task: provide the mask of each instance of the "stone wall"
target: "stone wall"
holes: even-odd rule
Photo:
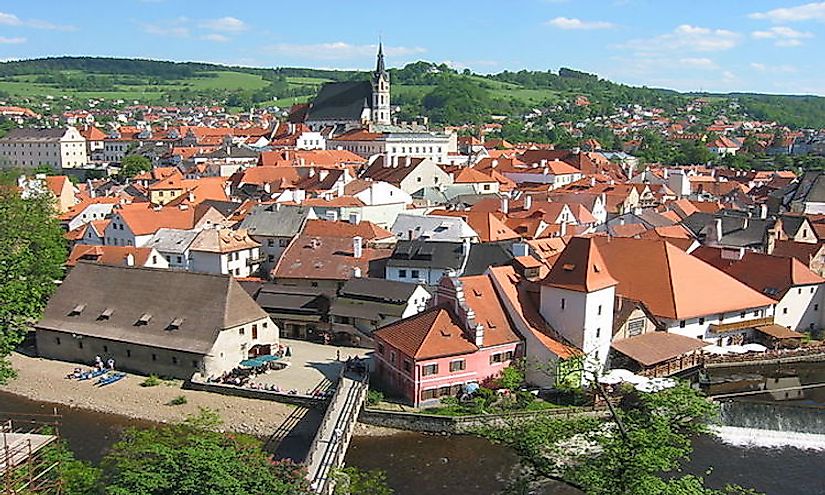
[[[562,418],[581,415],[590,416],[604,416],[608,412],[603,408],[581,407],[571,407],[539,411],[517,412],[502,414],[476,415],[470,416],[446,416],[406,412],[390,411],[366,408],[362,410],[358,418],[359,422],[370,425],[398,429],[428,433],[441,433],[456,434],[471,433],[479,427],[503,425],[515,422],[534,419],[538,417],[549,416]]]
[[[224,395],[279,402],[309,408],[325,408],[329,398],[322,398],[299,394],[291,394],[279,392],[238,387],[233,385],[214,383],[208,383],[192,380],[184,383],[183,388],[192,390],[205,391]]]

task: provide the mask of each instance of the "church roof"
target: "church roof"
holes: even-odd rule
[[[323,85],[311,106],[308,112],[307,121],[345,120],[354,121],[360,121],[364,108],[369,108],[373,90],[371,81],[349,81],[347,82],[334,82]]]

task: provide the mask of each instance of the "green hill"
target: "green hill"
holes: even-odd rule
[[[94,57],[56,57],[0,63],[0,98],[9,102],[34,106],[58,98],[77,105],[90,98],[103,99],[103,107],[120,100],[154,104],[189,104],[220,103],[236,109],[266,106],[287,107],[310,99],[325,82],[366,78],[368,74],[360,72],[298,68],[254,68],[201,63]],[[424,115],[440,125],[488,121],[492,114],[519,118],[534,109],[550,110],[556,120],[564,118],[575,119],[612,114],[617,105],[636,104],[659,107],[671,113],[699,95],[613,83],[591,74],[563,68],[556,72],[524,71],[479,75],[468,71],[458,72],[443,64],[416,62],[399,69],[391,69],[394,105],[401,106],[400,119],[413,119]],[[774,120],[793,127],[825,127],[825,98],[813,96],[784,96],[749,94],[706,95],[712,104],[700,117],[709,119],[720,113]],[[578,95],[588,96],[591,105],[579,108],[572,103]]]

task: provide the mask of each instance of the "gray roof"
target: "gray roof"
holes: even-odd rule
[[[162,253],[184,254],[198,234],[198,230],[187,230],[167,228],[160,228],[149,240],[146,244],[146,247],[151,247]]]
[[[10,130],[6,136],[1,139],[7,141],[22,139],[30,140],[33,139],[37,139],[47,141],[57,140],[63,137],[66,132],[66,128],[55,127],[57,128],[15,128]]]
[[[316,217],[311,207],[299,206],[291,206],[276,204],[265,204],[254,207],[241,223],[240,228],[248,229],[250,235],[265,237],[295,237],[300,231],[309,216]]]
[[[397,216],[390,230],[394,234],[400,238],[408,237],[411,231],[412,237],[436,241],[459,241],[478,237],[478,235],[463,218],[457,217],[430,215],[423,215],[402,213]]]
[[[42,319],[36,326],[40,328],[93,337],[199,354],[208,354],[221,330],[246,324],[268,316],[232,277],[226,276],[168,270],[104,265],[80,262],[70,273],[49,301]],[[143,315],[152,315],[146,324],[136,325]],[[180,320],[179,328],[171,329],[169,325],[175,320]],[[108,318],[100,316],[105,312],[111,312]]]
[[[320,90],[310,107],[308,112],[307,121],[336,121],[341,120],[360,121],[363,110],[369,107],[372,100],[372,83],[368,81],[349,81],[347,82],[334,82],[325,84]]]
[[[258,152],[242,146],[230,145],[229,148],[225,146],[211,152],[198,155],[199,157],[215,159],[232,158],[258,158],[259,154]]]
[[[471,244],[469,256],[464,271],[459,275],[464,276],[482,275],[489,267],[509,265],[514,257],[511,250],[512,242],[503,242],[501,243],[491,243]]]
[[[383,302],[390,301],[402,303],[406,303],[417,288],[417,285],[408,283],[383,279],[365,278],[352,278],[345,283],[339,292],[339,296],[344,297],[362,299],[366,299]]]
[[[414,240],[412,241],[399,241],[396,245],[391,257],[387,261],[387,266],[414,267],[444,269],[461,269],[463,258],[462,252],[464,243],[458,242],[449,242]]]

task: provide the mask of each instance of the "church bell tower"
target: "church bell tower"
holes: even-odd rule
[[[380,125],[388,125],[391,123],[390,100],[390,81],[389,74],[385,68],[383,49],[382,43],[379,44],[376,69],[373,75],[372,82],[373,89],[372,102],[372,123]]]

